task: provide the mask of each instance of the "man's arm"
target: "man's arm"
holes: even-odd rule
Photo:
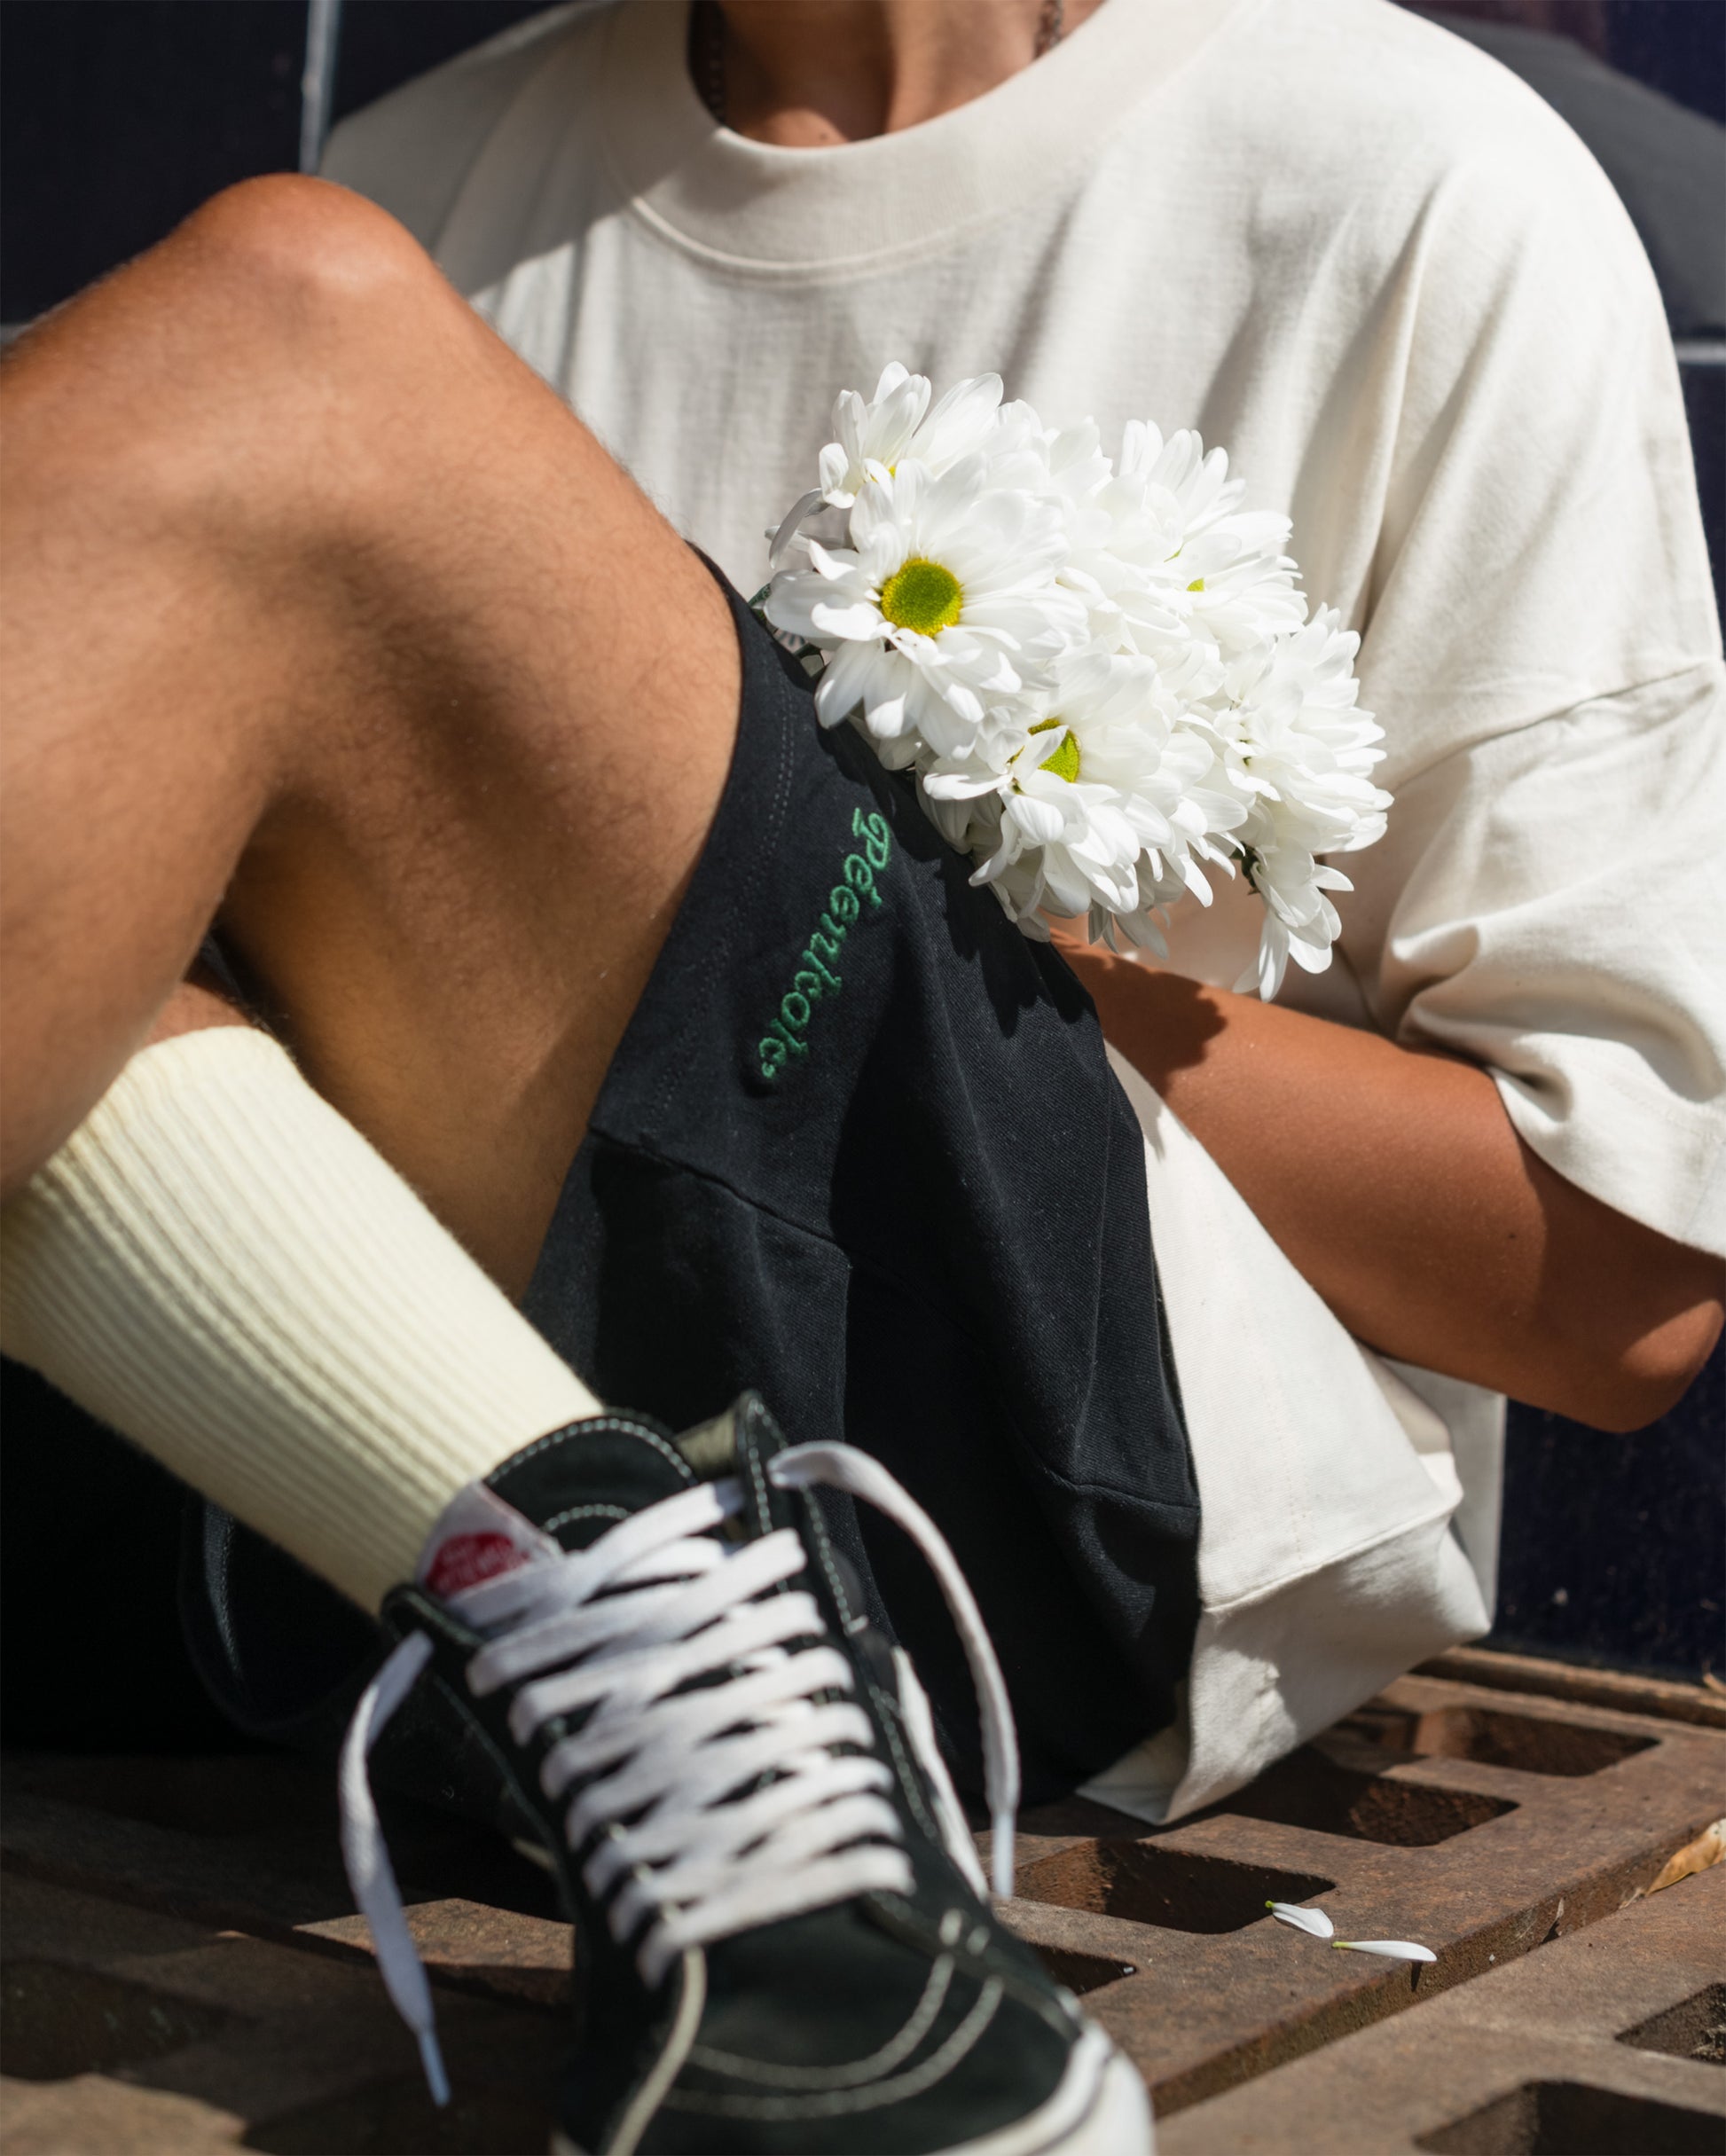
[[[1217,989],[1062,938],[1062,948],[1095,1000],[1108,1040],[1137,1068],[1212,1154],[1286,1255],[1354,1335],[1383,1352],[1612,1431],[1639,1428],[1672,1407],[1703,1365],[1722,1326],[1720,1262],[1628,1219],[1564,1180],[1521,1142],[1486,1070],[1445,1055],[1400,1047],[1378,1036]]]

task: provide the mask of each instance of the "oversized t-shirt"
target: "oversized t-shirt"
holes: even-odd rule
[[[1051,423],[1094,414],[1109,437],[1135,416],[1225,445],[1255,505],[1287,512],[1307,590],[1361,631],[1361,700],[1385,728],[1388,835],[1344,865],[1355,883],[1331,970],[1290,976],[1283,1000],[1325,1016],[1463,1054],[1492,1070],[1515,1128],[1554,1169],[1614,1208],[1680,1241],[1726,1251],[1721,652],[1674,359],[1651,270],[1612,190],[1578,140],[1534,94],[1479,51],[1379,0],[1108,0],[1055,51],[983,97],[913,129],[828,149],[764,146],[714,122],[686,76],[686,11],[674,0],[578,0],[416,82],[337,130],[325,169],[389,208],[691,537],[747,592],[765,577],[765,529],[808,482],[834,396],[898,357],[938,383],[993,369]],[[1192,1137],[1118,1058],[1144,1130],[1152,1225],[1202,1495],[1201,1616],[1183,1721],[1093,1786],[1146,1816],[1174,1815],[1225,1791],[1415,1660],[1489,1621],[1503,1403],[1460,1381],[1389,1364],[1351,1340]],[[1256,943],[1255,901],[1236,885],[1208,913],[1184,902],[1169,938],[1178,968],[1227,985]]]

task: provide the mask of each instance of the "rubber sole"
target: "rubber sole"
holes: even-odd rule
[[[1098,2029],[1090,2028],[1077,2045],[1058,2089],[1037,2112],[983,2138],[951,2145],[938,2156],[1154,2156],[1154,2131],[1148,2094],[1138,2073]],[[592,2156],[558,2130],[551,2141],[551,2156]]]

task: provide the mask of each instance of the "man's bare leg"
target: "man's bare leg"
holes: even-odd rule
[[[3,1188],[14,1189],[75,1125],[152,1028],[200,1021],[164,1011],[213,916],[263,986],[302,1067],[507,1288],[522,1286],[604,1072],[650,971],[717,805],[734,735],[739,666],[729,615],[715,583],[587,433],[470,311],[392,220],[320,183],[276,180],[239,187],[27,339],[5,368],[4,590],[8,690],[0,926],[9,978]]]

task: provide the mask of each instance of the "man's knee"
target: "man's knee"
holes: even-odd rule
[[[439,325],[471,334],[468,311],[413,238],[383,211],[347,191],[315,179],[283,175],[246,182],[214,197],[158,247],[63,310],[23,341],[8,372],[8,443],[14,480],[67,517],[86,494],[99,502],[105,521],[131,529],[217,530],[242,539],[286,500],[310,490],[326,498],[356,478],[381,421],[400,407],[400,354],[427,346]]]
[[[345,333],[356,321],[421,300],[430,303],[453,296],[423,249],[393,217],[360,196],[326,181],[294,175],[272,175],[239,183],[212,198],[183,223],[163,247],[177,272],[214,295],[255,310],[279,336],[296,342],[311,336]]]

